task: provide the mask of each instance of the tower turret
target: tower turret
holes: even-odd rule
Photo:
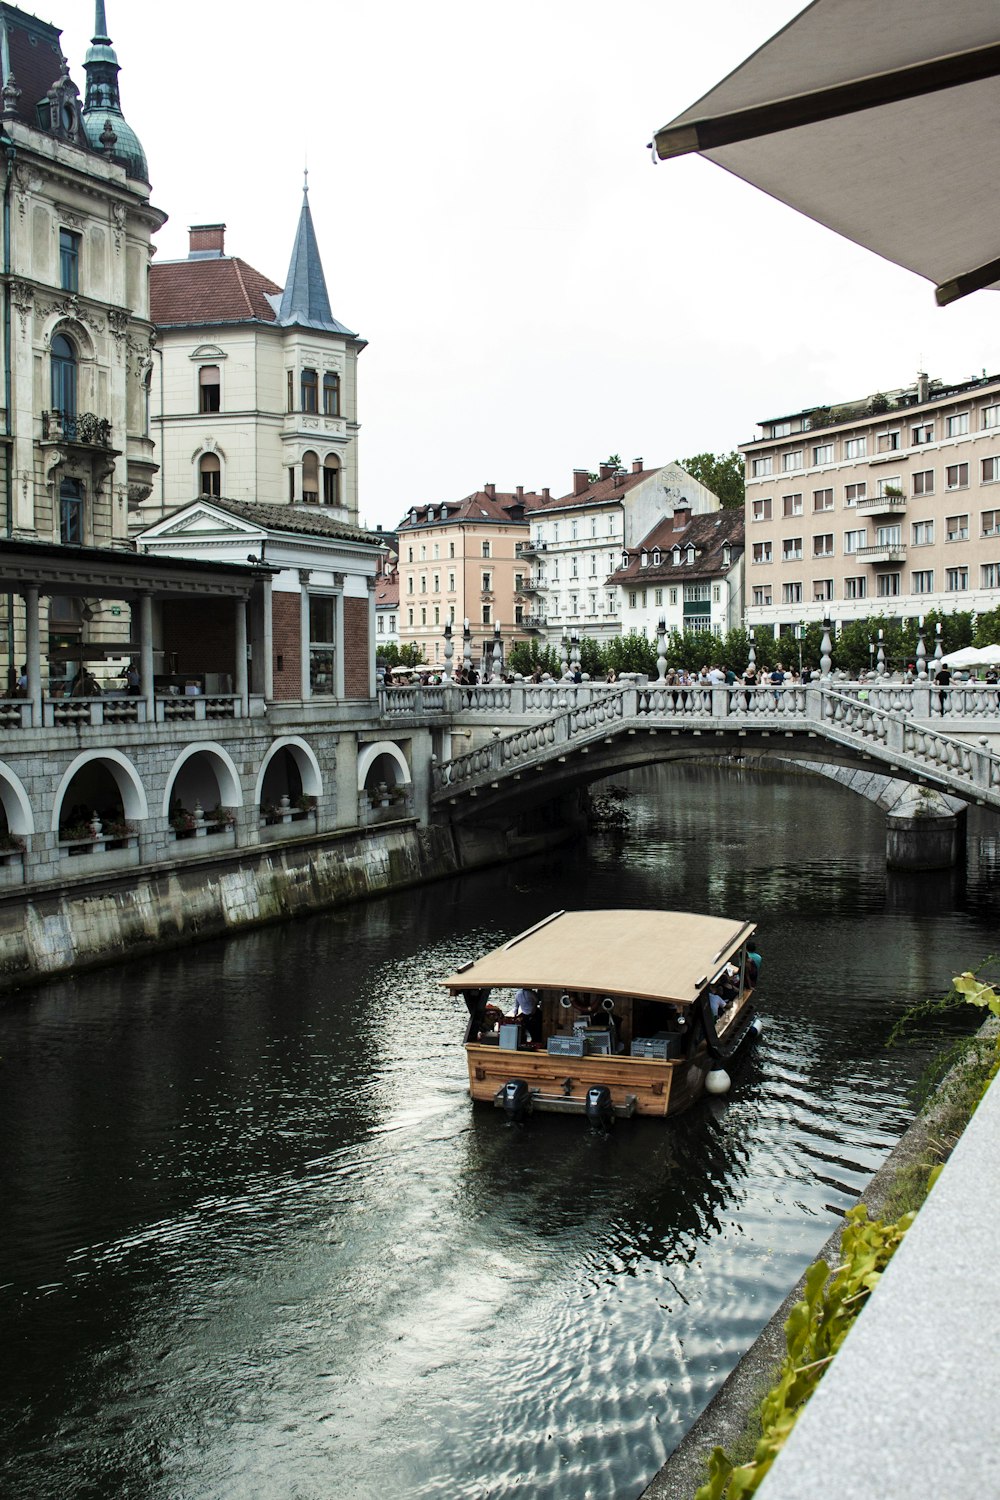
[[[119,64],[108,33],[104,0],[95,0],[95,32],[84,63],[87,80],[85,101],[82,113],[83,127],[89,144],[95,151],[106,152],[124,166],[129,176],[148,183],[148,169],[145,154],[136,134],[125,120],[121,110],[118,80]]]

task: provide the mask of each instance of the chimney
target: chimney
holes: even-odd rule
[[[602,463],[599,467],[599,478],[603,481],[612,477],[615,472],[615,468],[612,464]]]
[[[516,488],[516,497],[518,502],[523,501],[524,493],[523,486],[519,484]]]
[[[926,372],[918,372],[917,377],[917,400],[919,404],[925,403],[929,398],[929,380]]]
[[[542,496],[544,501],[548,502],[550,499],[550,487],[543,487],[542,492]]]
[[[640,474],[643,470],[643,457],[639,457],[632,460],[632,474]]]
[[[189,226],[189,257],[213,255],[221,256],[224,252],[225,223]]]
[[[574,482],[573,495],[579,495],[583,493],[588,489],[590,484],[589,471],[585,469],[574,469],[573,474]]]
[[[495,483],[486,483],[484,486],[484,492],[488,498],[493,499],[495,498]]]
[[[673,515],[673,530],[676,532],[686,529],[690,519],[690,506],[688,501],[682,496],[676,503]]]

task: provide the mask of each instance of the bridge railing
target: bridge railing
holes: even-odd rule
[[[732,685],[681,688],[651,684],[625,687],[588,698],[580,696],[574,704],[433,768],[434,792],[445,793],[500,779],[514,769],[549,759],[555,750],[598,738],[606,731],[634,725],[711,723],[714,728],[776,725],[827,726],[833,737],[868,744],[881,759],[904,757],[989,794],[1000,795],[1000,755],[945,733],[893,706],[889,690],[873,694],[863,686],[845,692],[821,685],[780,687]]]

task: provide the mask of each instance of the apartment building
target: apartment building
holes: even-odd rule
[[[679,503],[672,513],[663,517],[637,547],[623,549],[619,566],[608,582],[618,590],[622,634],[638,633],[654,639],[662,620],[668,632],[722,636],[742,624],[744,607],[744,512],[727,510],[692,516],[689,505]]]
[[[601,642],[621,634],[620,592],[616,574],[628,549],[638,547],[662,518],[678,509],[698,516],[719,511],[721,503],[713,493],[674,462],[646,470],[642,458],[636,458],[629,472],[611,463],[602,464],[594,477],[585,469],[575,469],[572,491],[555,501],[545,496],[531,513],[531,536],[521,555],[529,564],[521,584],[528,603],[523,622],[545,645],[556,646],[565,630]]]
[[[551,498],[547,489],[538,494],[518,486],[515,492],[500,492],[490,483],[458,501],[412,505],[398,527],[399,640],[420,645],[424,661],[433,666],[444,666],[444,628],[447,622],[456,628],[455,662],[461,664],[463,621],[469,619],[476,665],[491,659],[495,636],[500,638],[502,653],[513,640],[525,638],[525,597],[523,590],[526,565],[521,556],[529,535],[528,513]]]
[[[877,614],[910,619],[941,608],[986,611],[1000,606],[1000,375],[949,385],[921,374],[913,386],[832,407],[814,408],[760,423],[760,437],[740,446],[746,461],[746,554],[747,624],[785,634],[800,622],[829,617],[840,622]]]

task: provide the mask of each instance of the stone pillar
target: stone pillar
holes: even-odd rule
[[[31,704],[31,721],[34,728],[42,725],[41,661],[39,617],[39,591],[37,587],[29,587],[24,592],[26,640],[27,688],[28,698]]]
[[[235,649],[235,690],[240,699],[240,713],[243,718],[249,718],[249,692],[247,646],[247,601],[241,597],[234,601]]]
[[[139,636],[140,652],[139,665],[140,685],[145,704],[145,714],[147,722],[152,723],[155,718],[154,666],[152,618],[152,596],[148,593],[143,593],[139,599]]]
[[[344,600],[342,588],[334,597],[334,638],[335,642],[334,663],[334,692],[337,699],[342,702],[346,694],[345,657]]]
[[[952,804],[939,793],[926,787],[909,785],[887,815],[886,832],[886,864],[891,869],[918,871],[950,868],[964,857],[965,845],[966,808],[955,811]]]
[[[310,649],[310,630],[308,585],[310,574],[309,570],[299,570],[300,590],[300,659],[301,697],[303,701],[311,700]]]

